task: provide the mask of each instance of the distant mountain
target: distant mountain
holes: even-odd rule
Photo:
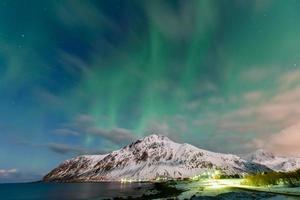
[[[253,163],[245,160],[235,155],[216,153],[200,149],[188,144],[183,144],[175,143],[165,136],[151,135],[130,144],[121,149],[105,155],[100,155],[80,156],[66,161],[61,164],[44,177],[43,181],[72,182],[99,181],[120,181],[121,179],[146,180],[154,180],[158,178],[185,178],[203,174],[203,173],[217,171],[224,175],[241,175],[258,172],[270,171],[270,169],[260,164]]]
[[[244,159],[245,159],[250,162],[259,164],[264,165],[273,170],[276,171],[284,172],[293,171],[297,169],[300,169],[300,158],[294,157],[289,157],[277,156],[270,152],[265,151],[267,150],[260,149],[244,157]]]

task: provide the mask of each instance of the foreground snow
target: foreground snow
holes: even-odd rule
[[[247,191],[252,194],[256,192],[263,192],[263,194],[267,196],[273,195],[287,195],[291,196],[300,197],[300,187],[290,187],[282,185],[281,186],[263,187],[255,187],[251,186],[241,185],[242,179],[226,179],[214,180],[207,180],[188,182],[179,182],[175,186],[177,189],[185,191],[177,199],[189,199],[194,196],[198,197],[209,196],[214,197],[228,193],[232,193],[229,195],[237,196],[243,192],[241,191]]]

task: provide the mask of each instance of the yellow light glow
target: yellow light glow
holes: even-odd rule
[[[241,179],[206,179],[201,181],[201,185],[205,186],[206,189],[216,189],[229,187],[240,186]]]
[[[221,185],[216,182],[212,182],[210,186],[207,187],[210,188],[214,189],[223,188],[227,186],[225,185]]]
[[[129,179],[123,178],[119,181],[122,183],[128,183],[137,182],[137,181],[133,179]]]

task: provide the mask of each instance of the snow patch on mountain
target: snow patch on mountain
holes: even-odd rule
[[[224,175],[242,175],[250,173],[260,172],[270,170],[262,165],[249,162],[235,155],[210,152],[196,147],[189,144],[183,144],[175,143],[165,136],[155,135],[150,135],[109,154],[105,155],[80,156],[64,162],[44,177],[44,181],[61,181],[65,182],[80,181],[118,181],[122,179],[147,180],[154,180],[161,177],[173,179],[177,179],[190,177],[201,174],[205,172],[216,170],[220,171]]]
[[[284,172],[293,171],[299,169],[300,169],[300,158],[295,157],[291,157],[277,156],[272,153],[262,149],[260,149],[256,151],[245,156],[245,159],[249,161],[250,162],[256,163],[267,166],[269,168],[275,171],[280,172]]]

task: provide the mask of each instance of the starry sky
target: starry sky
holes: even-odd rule
[[[80,154],[105,153],[119,148],[139,138],[153,133],[169,136],[173,141],[190,143],[200,148],[225,153],[245,154],[260,148],[266,149],[281,155],[300,156],[299,142],[300,138],[300,94],[300,0],[155,0],[151,1],[129,0],[90,1],[72,0],[59,1],[51,0],[1,0],[0,6],[0,182],[8,182],[37,180],[63,160]]]

